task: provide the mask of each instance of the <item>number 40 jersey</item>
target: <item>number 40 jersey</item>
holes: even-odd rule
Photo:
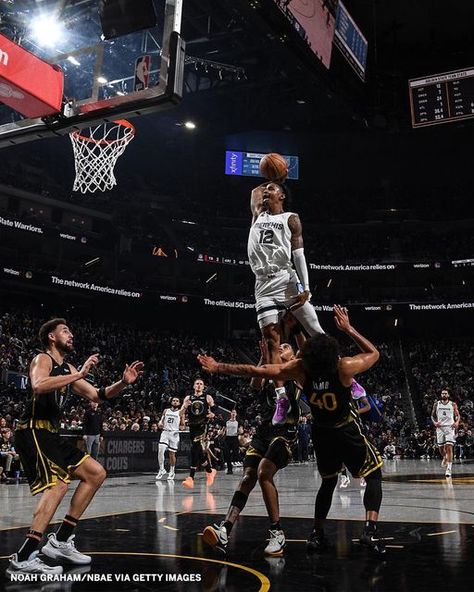
[[[288,219],[295,213],[289,212],[285,212],[273,215],[267,212],[262,212],[251,226],[248,241],[248,254],[250,266],[256,276],[263,276],[273,274],[284,269],[288,270],[292,269],[291,256],[291,231],[288,225]]]
[[[357,415],[351,404],[352,397],[351,390],[351,386],[347,387],[342,384],[337,373],[328,376],[313,378],[308,377],[303,386],[303,391],[307,398],[311,411],[314,425],[316,426],[336,428],[346,424],[352,418],[356,418]]]

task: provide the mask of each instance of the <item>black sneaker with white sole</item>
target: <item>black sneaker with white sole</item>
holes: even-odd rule
[[[374,554],[378,555],[382,555],[386,554],[386,549],[384,544],[377,536],[375,532],[364,532],[359,541],[361,545],[366,547],[370,549]]]

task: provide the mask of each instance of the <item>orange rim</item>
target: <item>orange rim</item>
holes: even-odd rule
[[[101,139],[96,139],[86,136],[82,135],[79,131],[75,131],[70,134],[73,138],[86,142],[90,142],[96,144],[101,144],[110,145],[116,143],[123,142],[125,138],[111,140]],[[132,138],[135,134],[135,128],[133,124],[123,118],[122,120],[116,120],[112,122],[130,130]]]

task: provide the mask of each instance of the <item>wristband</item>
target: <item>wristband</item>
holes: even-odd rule
[[[292,251],[293,259],[298,277],[303,287],[304,291],[309,291],[309,279],[306,261],[303,248],[299,248]]]

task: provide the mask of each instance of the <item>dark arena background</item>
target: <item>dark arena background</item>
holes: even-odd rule
[[[109,0],[0,0],[0,589],[10,591],[178,591],[465,592],[472,590],[474,559],[474,209],[473,200],[474,6],[472,2],[349,0],[153,0],[137,2]],[[286,544],[282,552],[268,555],[270,521],[258,482],[230,535],[225,554],[209,547],[202,536],[206,527],[222,523],[244,472],[243,461],[249,443],[262,421],[261,410],[248,378],[204,373],[196,357],[204,352],[222,363],[257,364],[260,332],[256,317],[253,275],[247,253],[251,190],[265,181],[259,174],[259,159],[271,151],[285,156],[289,165],[287,210],[300,214],[312,304],[326,333],[338,338],[344,356],[357,354],[357,348],[334,324],[333,304],[348,308],[351,325],[375,344],[381,355],[377,365],[357,377],[370,397],[371,411],[361,430],[382,455],[382,500],[377,533],[387,552],[376,553],[359,542],[365,526],[364,482],[348,473],[349,483],[339,476],[325,530],[330,547],[314,554],[306,545],[313,528],[314,503],[321,483],[313,442],[309,401],[304,395],[292,459],[275,477]],[[37,335],[41,324],[54,317],[64,318],[75,339],[68,361],[79,369],[93,353],[99,357],[86,380],[98,389],[119,381],[126,363],[144,361],[143,375],[98,406],[98,461],[108,474],[74,531],[76,548],[93,559],[83,566],[38,555],[49,567],[63,565],[62,572],[6,571],[25,539],[40,495],[33,497],[15,444],[31,392],[29,366],[42,347]],[[216,475],[212,485],[204,469],[197,470],[192,489],[181,485],[189,473],[191,440],[187,424],[181,432],[174,479],[169,478],[169,454],[165,453],[165,474],[157,478],[161,419],[172,398],[192,395],[195,378],[202,378],[214,402],[203,447]],[[458,411],[451,474],[442,466],[431,409],[446,388]],[[89,401],[73,394],[60,400],[60,439],[81,450],[86,446]],[[61,525],[78,481],[72,481],[39,546]],[[235,451],[224,431],[233,409],[239,426]]]

